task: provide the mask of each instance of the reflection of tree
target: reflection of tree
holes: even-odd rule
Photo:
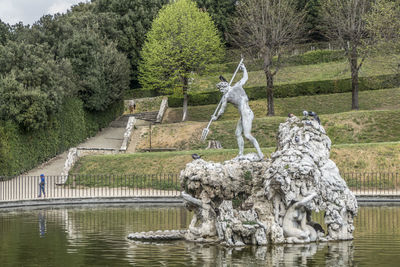
[[[21,211],[10,213],[4,212],[0,213],[0,266],[9,266],[42,265],[46,263],[53,266],[81,266],[94,265],[125,266],[130,263],[136,266],[159,266],[163,264],[169,266],[297,266],[301,265],[318,266],[352,266],[356,264],[355,259],[373,266],[391,265],[396,266],[400,260],[398,243],[400,239],[400,207],[361,207],[355,221],[355,241],[321,243],[317,244],[281,245],[260,247],[250,246],[239,248],[227,248],[214,245],[183,242],[143,243],[129,241],[125,238],[130,232],[184,228],[190,223],[190,216],[185,214],[185,209],[178,207],[138,207],[59,209]],[[41,222],[45,222],[45,238],[40,238],[38,232],[42,227]],[[323,214],[319,214],[322,220]]]

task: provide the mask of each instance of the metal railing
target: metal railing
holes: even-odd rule
[[[111,197],[175,197],[180,195],[180,183],[178,174],[144,174],[140,175],[82,175],[56,176],[47,176],[44,188],[45,195],[40,198],[54,199],[63,198],[88,198]],[[400,177],[399,172],[384,172],[366,173],[346,172],[340,174],[355,195],[362,196],[372,195],[375,196],[400,196]],[[18,176],[16,177],[0,177],[0,201],[32,200],[38,198],[40,190],[39,182],[41,177],[35,176]]]
[[[352,172],[345,172],[341,174],[342,178],[346,181],[347,185],[352,192],[356,195],[362,196],[363,195],[387,196],[394,195],[400,195],[400,177],[399,172],[366,172],[362,173]]]
[[[46,176],[44,188],[45,195],[41,194],[41,198],[53,199],[64,198],[86,198],[109,197],[163,197],[180,196],[179,174],[156,174],[152,175],[144,174],[142,175],[69,175],[68,177],[62,176]],[[30,200],[39,198],[40,188],[40,177],[36,176],[19,176],[14,178],[6,177],[0,177],[0,201]]]

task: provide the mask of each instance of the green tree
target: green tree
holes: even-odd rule
[[[217,31],[208,13],[202,11],[198,9],[195,3],[189,0],[179,0],[162,8],[153,23],[148,35],[142,51],[142,56],[143,60],[139,66],[140,74],[140,81],[143,87],[147,89],[155,89],[165,91],[181,88],[184,96],[183,111],[183,116],[182,121],[185,121],[187,117],[187,112],[189,81],[191,77],[192,72],[199,73],[205,71],[208,64],[218,62],[222,57],[224,51]]]
[[[84,107],[90,110],[101,111],[105,110],[113,103],[117,100],[122,99],[124,90],[129,89],[129,76],[130,68],[129,63],[125,55],[117,50],[115,43],[108,43],[102,39],[100,35],[90,28],[82,31],[75,31],[69,39],[65,40],[61,49],[61,57],[70,60],[76,78],[75,83],[78,95],[84,102]]]
[[[138,64],[140,56],[140,52],[144,43],[146,34],[150,28],[153,20],[156,16],[161,7],[169,2],[168,0],[93,0],[93,11],[96,15],[107,14],[115,17],[116,21],[114,29],[114,35],[109,37],[116,43],[119,51],[124,53],[127,57],[131,66],[130,81],[131,79],[131,87],[138,87]],[[102,29],[103,27],[108,24],[103,24]]]
[[[366,26],[369,36],[369,40],[373,40],[370,45],[372,52],[380,55],[385,54],[386,63],[391,66],[396,72],[400,73],[400,4],[398,1],[382,0],[378,0],[373,3],[371,10],[365,17],[366,21]]]
[[[10,26],[7,24],[1,21],[1,18],[0,21],[0,44],[3,45],[5,44],[8,39],[10,39],[10,34],[11,36],[10,30]]]
[[[321,7],[320,0],[297,0],[297,8],[299,11],[304,9],[305,13],[304,23],[305,25],[306,41],[316,41],[327,40],[323,34],[321,26],[321,22],[322,20],[320,11]]]
[[[217,28],[221,33],[222,37],[228,42],[226,34],[229,32],[232,17],[235,13],[237,0],[197,0],[195,1],[198,5],[198,6],[209,13]]]
[[[0,118],[6,121],[12,120],[19,124],[22,128],[29,130],[36,129],[46,126],[50,115],[56,112],[61,104],[64,96],[72,93],[72,87],[69,73],[72,71],[70,66],[67,61],[55,62],[51,54],[47,45],[33,45],[15,41],[9,40],[4,46],[0,45]]]
[[[105,13],[97,14],[93,13],[93,5],[82,3],[73,7],[72,10],[65,15],[46,15],[33,25],[29,32],[25,34],[23,38],[33,44],[37,43],[50,45],[52,54],[57,61],[64,60],[68,61],[72,64],[74,86],[76,95],[84,101],[84,105],[86,109],[98,111],[102,111],[106,109],[114,102],[122,98],[123,91],[129,88],[129,81],[130,67],[126,55],[118,51],[116,45],[112,40],[117,38],[121,33],[117,29],[117,22],[115,14],[111,13]]]

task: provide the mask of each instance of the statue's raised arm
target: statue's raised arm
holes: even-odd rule
[[[241,80],[235,84],[235,86],[237,85],[241,86],[245,86],[243,85],[247,82],[248,78],[248,75],[247,70],[244,64],[242,62],[240,65],[240,70],[244,71],[243,72],[243,76]]]

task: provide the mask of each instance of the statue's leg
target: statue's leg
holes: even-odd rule
[[[235,133],[237,140],[239,151],[239,156],[241,156],[243,155],[244,147],[244,140],[242,136],[243,129],[242,120],[242,116],[238,121]]]
[[[251,114],[248,114],[248,116],[244,117],[242,121],[243,127],[244,136],[251,142],[256,149],[257,151],[257,153],[260,159],[263,159],[264,157],[263,153],[262,153],[258,143],[256,139],[251,135],[252,121],[254,116],[251,112]]]

